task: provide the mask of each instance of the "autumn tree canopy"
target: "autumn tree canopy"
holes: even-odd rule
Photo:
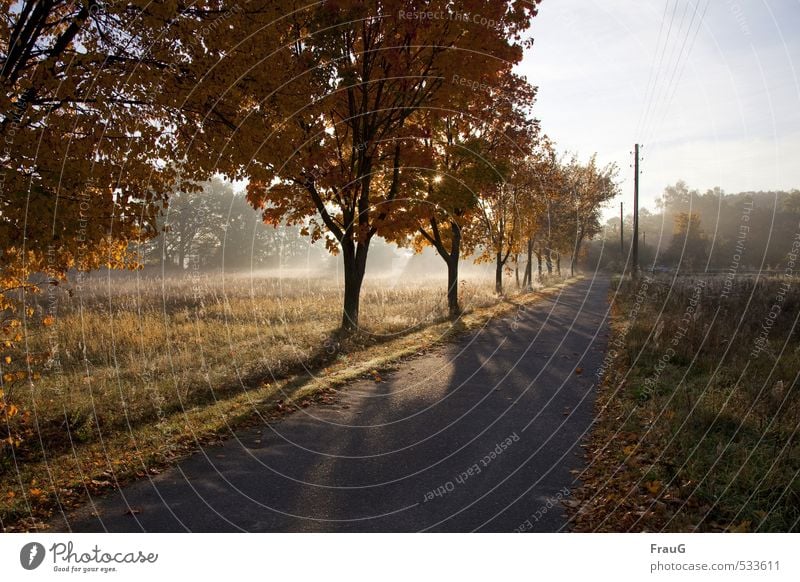
[[[704,268],[708,258],[708,241],[703,228],[700,214],[695,212],[680,212],[674,217],[673,232],[673,237],[665,253],[667,258],[687,270],[699,270]]]
[[[406,158],[406,171],[414,172],[417,177],[410,189],[412,195],[404,198],[401,211],[396,216],[393,232],[395,243],[410,238],[417,250],[430,244],[447,265],[447,283],[448,309],[451,317],[459,316],[461,310],[458,300],[458,268],[461,257],[480,251],[479,256],[485,256],[487,242],[493,234],[492,223],[485,205],[498,186],[511,178],[513,163],[522,159],[536,136],[537,123],[530,114],[535,90],[527,81],[513,74],[510,69],[494,72],[478,90],[468,89],[452,95],[449,107],[431,107],[420,111],[411,118],[413,148],[419,158],[412,163]],[[519,211],[508,204],[508,212]]]
[[[600,232],[600,211],[605,204],[620,193],[616,183],[617,173],[617,167],[613,163],[600,168],[597,162],[597,155],[593,154],[586,164],[581,164],[575,155],[565,167],[565,179],[564,184],[565,192],[573,217],[574,226],[574,240],[571,251],[570,269],[572,275],[581,252],[583,243]]]
[[[177,8],[142,2],[113,3],[91,0],[80,2],[51,0],[39,2],[2,2],[3,45],[0,49],[0,132],[4,144],[0,157],[0,238],[5,241],[0,266],[5,276],[3,287],[22,285],[29,272],[47,271],[57,276],[72,267],[88,269],[102,265],[121,266],[126,263],[128,242],[142,235],[141,225],[159,209],[173,177],[167,166],[156,161],[165,159],[163,128],[169,121],[153,95],[157,87],[149,54],[153,39],[177,13]]]

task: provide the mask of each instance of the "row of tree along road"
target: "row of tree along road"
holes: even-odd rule
[[[584,242],[599,232],[599,207],[616,194],[615,168],[558,156],[533,115],[536,87],[513,71],[532,41],[529,31],[539,3],[488,0],[355,2],[342,0],[303,5],[290,0],[155,2],[56,1],[4,3],[2,70],[2,175],[0,179],[0,236],[3,240],[2,283],[4,302],[10,289],[30,288],[29,274],[42,271],[57,281],[70,269],[135,266],[141,243],[159,235],[173,192],[196,193],[215,176],[247,184],[246,200],[268,224],[293,227],[341,257],[344,275],[343,332],[358,328],[359,302],[371,242],[377,237],[416,250],[432,245],[446,264],[449,312],[459,315],[458,264],[464,256],[495,263],[497,292],[502,292],[503,271],[526,256],[525,285],[532,285],[534,256],[549,267],[566,255],[573,269]],[[177,262],[183,266],[186,249],[176,246]]]

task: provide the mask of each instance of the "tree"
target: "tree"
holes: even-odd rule
[[[555,145],[545,136],[539,143],[532,161],[532,180],[529,187],[526,206],[529,210],[526,214],[528,218],[524,222],[524,234],[527,238],[529,251],[528,263],[531,264],[531,251],[537,258],[539,277],[542,278],[542,264],[546,264],[548,276],[552,274],[554,258],[557,271],[560,276],[560,254],[566,249],[571,249],[574,242],[574,217],[566,175],[565,167],[555,154]],[[532,284],[530,275],[527,284]]]
[[[524,161],[520,160],[521,167],[514,171],[504,168],[508,173],[500,174],[496,182],[483,188],[479,197],[480,214],[485,234],[485,242],[483,258],[487,260],[493,260],[495,264],[495,291],[498,295],[503,293],[503,275],[506,264],[513,253],[517,250],[520,239],[520,232],[519,197],[523,188]]]
[[[694,197],[698,195],[698,192],[694,190],[690,191],[687,185],[682,179],[674,184],[666,187],[661,197],[658,201],[658,205],[665,213],[673,215],[683,212],[688,212]]]
[[[704,265],[707,258],[708,241],[703,231],[700,215],[696,213],[679,212],[674,219],[673,237],[667,252],[667,256],[678,264],[684,266],[690,270],[699,268]]]
[[[394,229],[394,241],[400,244],[410,239],[418,253],[426,244],[434,247],[447,266],[447,296],[449,317],[454,318],[461,314],[458,293],[458,272],[459,262],[463,255],[462,242],[462,230],[470,219],[475,206],[475,197],[466,171],[473,160],[468,143],[469,139],[469,122],[465,120],[463,114],[447,112],[441,116],[438,112],[424,111],[419,114],[419,124],[418,151],[424,152],[425,160],[422,175],[415,181],[418,189],[415,196],[405,199],[404,210],[396,221],[398,228],[402,219],[406,227]]]
[[[405,229],[397,229],[401,239],[406,231],[416,235],[413,240],[418,250],[427,245],[434,247],[447,266],[447,287],[448,309],[451,319],[461,313],[458,297],[459,260],[483,243],[484,225],[480,218],[480,191],[496,181],[499,174],[491,161],[497,156],[501,157],[520,145],[508,142],[512,137],[503,132],[509,128],[498,121],[511,117],[523,126],[530,122],[520,121],[530,111],[535,91],[525,80],[512,74],[509,68],[496,72],[483,83],[484,91],[465,91],[455,96],[449,108],[425,109],[411,119],[417,137],[414,148],[424,156],[422,163],[426,170],[420,178],[417,197],[406,201],[403,216],[409,224]]]
[[[575,266],[580,255],[582,244],[586,239],[594,237],[600,230],[600,212],[604,204],[618,195],[619,191],[615,181],[618,172],[616,167],[613,163],[599,169],[596,160],[596,154],[593,154],[585,165],[579,164],[575,158],[565,167],[566,186],[571,197],[574,209],[574,218],[575,232],[570,264],[570,272],[573,277]]]
[[[180,79],[184,76],[197,30],[222,17],[219,1],[170,2],[91,0],[7,0],[0,3],[0,236],[3,246],[0,256],[0,338],[6,350],[0,370],[0,414],[5,416],[0,428],[0,441],[13,447],[24,435],[25,411],[12,415],[15,389],[27,381],[33,389],[38,367],[49,355],[27,353],[26,335],[41,332],[41,327],[53,323],[53,316],[36,317],[28,295],[61,283],[72,270],[87,271],[101,267],[138,268],[140,243],[158,235],[158,214],[164,207],[169,194],[184,187],[190,162],[176,155],[176,133],[186,130],[183,102],[175,99]]]
[[[72,1],[63,0],[7,1],[0,2],[0,141],[0,241],[0,303],[4,345],[11,351],[24,349],[24,331],[36,326],[26,297],[48,284],[57,286],[71,268],[85,271],[103,266],[123,268],[137,265],[130,243],[157,234],[151,227],[177,177],[176,166],[163,163],[171,157],[169,131],[178,119],[160,100],[164,93],[158,90],[160,73],[171,63],[172,52],[167,49],[181,34],[168,35],[169,41],[156,42],[167,25],[180,30],[185,21],[196,20],[206,2],[191,5],[192,18],[183,18],[181,3],[117,2],[98,0]],[[33,378],[34,357],[8,357],[13,364],[4,364],[0,392],[10,395],[9,386]]]
[[[547,136],[542,136],[537,142],[528,161],[526,170],[528,178],[518,195],[520,214],[520,234],[527,260],[521,286],[529,291],[533,284],[533,255],[537,256],[539,278],[542,278],[542,246],[549,238],[550,229],[549,218],[550,201],[560,188],[561,174],[560,166],[556,156],[553,143]]]
[[[480,173],[477,183],[477,206],[481,230],[476,233],[481,239],[480,244],[484,250],[478,260],[495,261],[495,289],[498,294],[503,293],[503,273],[509,258],[519,249],[523,195],[530,179],[529,162],[532,151],[538,137],[538,122],[529,115],[536,90],[511,76],[507,85],[512,89],[507,94],[516,95],[514,99],[505,100],[497,104],[487,116],[482,135],[482,147],[478,152],[483,164],[477,169]]]

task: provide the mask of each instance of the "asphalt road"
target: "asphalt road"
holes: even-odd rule
[[[595,383],[607,342],[607,278],[586,278],[552,296],[425,355],[406,362],[379,383],[369,380],[353,382],[335,405],[315,405],[273,424],[243,431],[220,446],[208,447],[158,476],[135,483],[76,512],[54,523],[55,530],[90,531],[264,531],[559,531],[567,524],[559,498],[568,498],[577,470],[582,467],[579,444],[592,422]]]

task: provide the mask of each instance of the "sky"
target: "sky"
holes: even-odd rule
[[[539,88],[535,111],[544,131],[557,142],[559,149],[577,152],[584,159],[596,151],[600,162],[614,162],[619,166],[622,194],[606,211],[606,218],[618,212],[620,199],[632,209],[634,143],[643,143],[640,182],[641,204],[652,209],[666,186],[682,179],[692,188],[703,191],[719,186],[727,193],[800,188],[800,0],[543,0],[533,26],[534,46],[526,54],[518,70]]]

